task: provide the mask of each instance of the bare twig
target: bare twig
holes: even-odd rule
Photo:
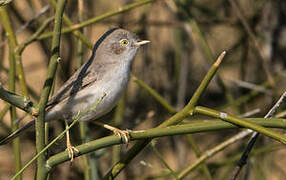
[[[225,148],[243,138],[249,135],[250,133],[247,131],[243,131],[232,137],[220,144],[211,149],[206,151],[191,165],[187,167],[187,168],[180,172],[178,176],[180,180],[181,179],[184,178],[187,174],[197,167],[203,162],[207,160],[208,158],[212,157],[217,153],[221,151]]]
[[[249,89],[260,92],[265,93],[269,95],[272,95],[271,91],[269,91],[266,87],[259,85],[258,85],[248,82],[237,79],[226,78],[227,80],[232,82],[236,84],[241,87]]]
[[[21,33],[23,31],[29,26],[37,19],[49,10],[50,6],[48,5],[45,6],[41,9],[40,10],[37,14],[28,21],[18,29],[16,30],[16,34]]]
[[[157,150],[156,146],[156,142],[153,140],[151,143],[152,148],[155,153],[155,154],[166,168],[167,168],[172,176],[177,180],[178,180],[178,178],[176,174],[168,164],[165,160],[162,154]]]
[[[248,144],[243,153],[240,159],[237,163],[237,165],[233,171],[231,176],[230,178],[231,180],[235,180],[243,167],[247,162],[248,156],[252,149],[255,143],[258,138],[259,134],[258,132],[254,132],[251,137]],[[282,96],[280,98],[276,103],[265,116],[264,118],[267,118],[272,117],[277,110],[283,102],[285,100],[286,96],[286,92],[284,92]]]
[[[244,114],[239,115],[240,118],[250,117],[254,115],[255,114],[259,113],[261,110],[257,108],[257,109],[252,110],[244,113]]]
[[[128,11],[137,7],[139,7],[153,2],[157,0],[142,0],[119,8],[116,10],[110,11],[101,15],[95,17],[87,20],[78,24],[75,24],[67,28],[63,28],[62,31],[62,33],[68,33],[82,28],[95,23],[102,20],[112,16],[117,15],[124,12]],[[53,32],[47,32],[39,37],[39,39],[43,39],[51,37],[53,34]]]
[[[249,36],[253,43],[259,57],[262,61],[262,65],[263,69],[265,72],[267,76],[267,78],[272,87],[274,87],[275,82],[268,65],[267,62],[267,61],[262,54],[261,50],[259,46],[259,44],[254,34],[245,18],[241,9],[237,2],[234,0],[229,0],[229,1],[235,12],[237,16],[241,22],[246,32]]]

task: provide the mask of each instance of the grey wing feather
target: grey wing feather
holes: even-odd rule
[[[76,71],[70,79],[66,81],[66,82],[58,91],[48,102],[46,107],[49,108],[61,101],[69,97],[74,95],[85,87],[94,82],[98,79],[98,73],[95,71],[90,70],[90,68],[85,71],[84,70],[84,65],[83,67]]]

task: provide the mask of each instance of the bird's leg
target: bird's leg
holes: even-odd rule
[[[113,132],[113,133],[121,138],[123,143],[126,144],[128,144],[130,139],[130,137],[129,133],[133,131],[129,130],[121,130],[115,127],[111,126],[110,125],[98,122],[92,122],[95,123],[97,125],[101,126]]]
[[[74,156],[74,152],[80,153],[79,152],[79,150],[73,146],[72,145],[70,139],[69,130],[66,131],[66,148],[67,146],[66,150],[68,151],[69,158],[72,160],[70,160],[72,163]],[[66,119],[65,120],[65,128],[67,129],[68,127],[68,123]]]

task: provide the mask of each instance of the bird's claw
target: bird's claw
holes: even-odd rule
[[[70,163],[71,161],[72,163],[75,156],[74,155],[75,151],[77,153],[79,153],[79,150],[73,146],[69,146],[65,149],[68,151],[68,155],[70,159]]]
[[[131,130],[126,129],[128,130],[122,130],[115,128],[113,131],[115,135],[119,136],[124,144],[128,144],[130,140],[130,134]]]

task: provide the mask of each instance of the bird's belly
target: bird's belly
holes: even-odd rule
[[[85,121],[97,119],[107,113],[116,105],[123,93],[126,88],[128,81],[129,77],[121,77],[115,81],[113,80],[107,81],[109,82],[104,81],[104,83],[97,82],[96,84],[86,88],[78,92],[75,96],[70,98],[59,104],[54,107],[47,113],[46,120],[53,119],[70,119],[74,117],[79,113],[82,113],[81,121]]]

